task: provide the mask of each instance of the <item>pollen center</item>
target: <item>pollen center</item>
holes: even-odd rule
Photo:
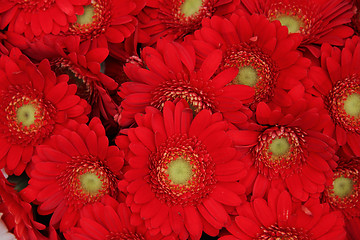
[[[334,190],[333,190],[335,195],[341,198],[347,197],[347,196],[351,195],[351,194],[353,187],[353,182],[350,178],[342,177],[339,177],[334,180],[333,183]]]
[[[32,104],[24,104],[24,105],[18,108],[16,112],[16,120],[24,126],[30,126],[35,123],[36,117],[35,118],[36,107]]]
[[[93,20],[94,12],[94,7],[91,5],[86,5],[88,6],[84,6],[84,13],[81,15],[77,15],[77,23],[83,25],[90,24],[92,23],[94,19]]]
[[[275,138],[275,139],[271,141],[273,142],[269,144],[269,150],[273,155],[278,156],[282,156],[289,152],[290,146],[289,142],[288,142],[287,138],[283,137],[279,138]]]
[[[238,74],[234,80],[233,79],[233,83],[237,84],[241,84],[246,85],[251,87],[255,86],[258,80],[258,77],[257,72],[253,67],[249,66],[245,66],[241,68],[240,67]]]
[[[185,184],[191,179],[192,175],[192,167],[190,163],[183,159],[183,158],[180,157],[175,160],[168,163],[168,170],[169,178],[173,184]]]
[[[291,33],[296,33],[300,32],[300,28],[302,27],[302,23],[299,18],[295,16],[285,15],[281,15],[277,17],[276,20],[279,20],[282,26],[286,26],[288,28],[288,32]]]
[[[356,93],[349,95],[345,101],[344,102],[344,109],[347,114],[354,117],[359,117],[360,113],[360,95]]]
[[[185,0],[183,4],[182,4],[180,8],[182,13],[187,17],[191,16],[199,12],[200,8],[202,5],[202,0]]]
[[[94,173],[89,172],[81,175],[80,175],[79,179],[82,187],[84,190],[91,194],[95,194],[99,192],[99,191],[102,187],[102,182],[100,178]]]

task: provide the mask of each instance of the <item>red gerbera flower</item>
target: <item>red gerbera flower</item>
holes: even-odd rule
[[[120,189],[127,192],[126,202],[131,208],[134,214],[139,214],[145,221],[146,228],[154,234],[159,232],[169,234],[173,232],[178,235],[180,239],[200,239],[202,231],[212,236],[218,235],[220,229],[231,221],[227,210],[242,203],[244,196],[244,187],[236,181],[246,173],[242,163],[236,159],[237,152],[233,146],[232,141],[228,136],[228,123],[222,120],[221,114],[217,113],[213,114],[208,110],[202,110],[194,118],[184,99],[175,105],[171,102],[166,102],[163,109],[163,113],[152,107],[146,108],[146,114],[136,116],[138,127],[131,128],[127,131],[130,144],[127,158],[129,165],[129,169],[124,175],[124,180],[119,185]]]
[[[101,203],[97,203],[90,205],[84,207],[80,213],[80,218],[78,226],[72,228],[64,234],[67,240],[87,239],[102,240],[113,240],[117,239],[124,240],[176,240],[175,236],[170,236],[164,237],[160,232],[156,235],[152,236],[143,223],[138,226],[132,226],[133,220],[131,220],[131,211],[124,203],[120,203],[114,199],[106,196],[103,199]]]
[[[226,229],[233,235],[220,237],[219,240],[234,240],[238,239],[245,240],[275,240],[279,239],[320,240],[346,240],[346,232],[344,228],[344,220],[339,212],[331,212],[328,205],[318,203],[318,200],[312,199],[302,205],[292,202],[289,192],[271,189],[268,196],[267,201],[261,198],[257,198],[250,203],[246,203],[237,208],[238,215],[233,222],[233,224]]]
[[[154,44],[159,39],[162,37],[168,37],[173,40],[182,38],[187,34],[191,33],[199,28],[203,19],[214,15],[223,16],[230,14],[238,8],[240,1],[238,0],[169,0],[159,0],[161,1],[151,0],[147,2],[145,7],[142,12],[138,15],[140,31],[139,40],[140,42],[144,42],[150,45]]]
[[[334,170],[333,183],[326,187],[324,194],[324,201],[328,202],[330,206],[337,210],[341,210],[344,215],[349,218],[352,217],[360,217],[360,158],[352,158],[348,160],[342,159],[338,163],[338,167]]]
[[[89,4],[91,0],[78,0],[76,1],[68,0],[2,0],[0,4],[0,29],[3,29],[8,26],[8,30],[14,32],[25,35],[28,39],[32,39],[35,36],[39,36],[42,34],[47,34],[51,33],[57,36],[60,32],[64,32],[68,30],[69,24],[76,21],[76,14],[81,13],[83,6]]]
[[[64,129],[61,134],[52,136],[48,143],[37,147],[37,155],[33,156],[33,160],[29,168],[29,185],[23,190],[23,194],[27,199],[39,205],[37,209],[39,214],[44,215],[53,213],[51,217],[50,224],[58,227],[60,222],[60,230],[63,232],[75,225],[79,218],[79,212],[85,205],[100,201],[102,197],[106,195],[117,196],[116,184],[120,176],[120,171],[123,165],[123,155],[117,146],[108,146],[109,143],[102,125],[98,118],[93,118],[88,125],[78,123],[74,121],[69,121],[69,129]]]
[[[310,195],[318,197],[320,193],[324,191],[325,185],[330,184],[332,180],[333,170],[336,166],[336,144],[335,140],[319,132],[324,126],[326,121],[329,121],[329,117],[325,110],[319,110],[311,105],[318,106],[322,104],[321,99],[305,98],[303,86],[296,87],[289,93],[294,103],[289,109],[274,107],[270,107],[266,104],[262,102],[258,105],[255,116],[258,124],[258,130],[240,130],[240,133],[236,132],[232,135],[236,145],[242,148],[244,155],[242,160],[246,165],[251,165],[247,177],[242,180],[246,185],[248,193],[252,193],[253,198],[264,196],[272,183],[283,184],[289,191],[293,197],[302,201],[306,201]]]
[[[138,7],[141,7],[141,1],[127,0],[93,0],[87,5],[83,7],[83,14],[77,16],[77,21],[71,25],[66,33],[68,35],[75,35],[80,36],[83,43],[81,47],[87,50],[95,48],[108,48],[108,42],[113,43],[120,43],[134,32],[137,21],[133,14],[139,11]]]
[[[119,124],[124,126],[131,124],[136,113],[143,112],[146,106],[151,106],[162,109],[166,101],[172,101],[178,98],[185,99],[196,113],[203,109],[208,109],[214,112],[222,112],[225,118],[235,123],[245,123],[248,117],[248,109],[242,106],[242,103],[250,103],[255,91],[250,87],[242,85],[226,85],[234,79],[238,71],[236,68],[229,68],[215,75],[222,60],[222,54],[220,50],[213,51],[204,61],[200,68],[195,68],[195,54],[191,46],[168,42],[164,40],[159,40],[157,50],[150,47],[143,48],[142,57],[144,63],[148,69],[142,68],[137,64],[128,63],[125,67],[125,72],[132,81],[121,84],[119,95],[124,99],[121,104],[122,109],[119,116]]]
[[[263,16],[255,14],[251,16],[246,15],[241,12],[238,12],[231,15],[230,20],[217,17],[213,17],[204,21],[201,29],[195,32],[192,42],[195,47],[197,54],[202,58],[206,58],[210,53],[216,49],[221,49],[223,52],[223,60],[220,66],[221,69],[226,69],[230,67],[237,67],[239,70],[238,75],[232,80],[231,84],[238,85],[246,85],[255,89],[255,97],[254,102],[267,101],[274,101],[277,105],[288,106],[292,104],[291,99],[287,93],[290,90],[301,83],[307,75],[307,72],[310,65],[310,61],[302,56],[300,52],[296,50],[301,40],[300,35],[288,35],[286,28],[281,26],[278,22],[271,23]]]
[[[87,115],[90,106],[85,101],[74,95],[76,89],[76,85],[67,85],[68,78],[64,75],[58,77],[51,71],[49,62],[46,60],[42,61],[37,67],[17,49],[13,49],[9,56],[1,55],[0,62],[0,144],[0,168],[6,167],[7,172],[19,175],[23,172],[33,153],[35,146],[40,144],[54,133],[56,133],[68,119],[74,119],[80,122],[87,122]]]
[[[10,184],[4,177],[2,173],[0,173],[0,206],[1,220],[6,224],[7,228],[13,232],[17,239],[22,240],[36,240],[34,239],[43,240],[47,240],[38,230],[43,230],[47,227],[35,221],[33,217],[32,206],[28,203],[22,200],[19,195]],[[5,238],[1,234],[1,239]]]
[[[325,99],[325,104],[333,121],[329,121],[325,133],[335,138],[340,146],[348,145],[355,155],[360,156],[360,81],[360,42],[359,37],[355,36],[353,38],[346,41],[345,46],[342,51],[335,47],[333,48],[328,44],[323,44],[322,49],[321,64],[327,73],[318,67],[313,67],[310,72],[310,76],[314,83],[315,88],[319,91],[320,95]]]
[[[107,119],[113,119],[113,117],[117,112],[117,105],[112,100],[108,91],[115,90],[119,85],[111,78],[100,71],[101,67],[100,65],[107,57],[109,53],[108,49],[104,48],[95,48],[87,52],[80,48],[80,37],[68,37],[61,43],[62,47],[57,46],[61,57],[51,60],[52,67],[56,74],[65,74],[69,75],[69,83],[73,83],[77,85],[77,90],[76,94],[87,101],[92,107],[91,116],[95,116],[100,117],[100,115]]]
[[[287,26],[290,33],[299,33],[304,37],[300,46],[306,48],[317,57],[319,57],[320,53],[318,45],[326,42],[335,45],[343,45],[346,38],[350,37],[353,33],[352,29],[344,24],[351,22],[351,17],[353,16],[352,5],[351,1],[347,0],[286,0],[282,1],[278,0],[243,0],[242,3],[245,9],[251,14],[256,13],[262,14],[271,20],[278,20],[282,25]]]

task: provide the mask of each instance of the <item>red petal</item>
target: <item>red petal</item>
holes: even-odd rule
[[[160,227],[163,223],[163,222],[168,220],[168,216],[169,208],[167,205],[162,205],[161,210],[162,211],[158,211],[158,213],[152,218],[151,219],[151,226],[152,228],[156,228]]]
[[[241,131],[234,130],[230,130],[232,131],[228,131],[228,135],[230,136],[233,141],[235,146],[251,146],[255,145],[258,141],[258,137],[260,133],[255,131],[247,130],[239,130]]]
[[[222,60],[222,51],[220,50],[216,50],[212,52],[208,55],[208,56],[204,61],[199,70],[201,73],[203,77],[203,80],[206,81],[211,78],[211,77],[217,70]]]
[[[312,237],[315,239],[317,239],[325,234],[329,232],[331,232],[331,230],[334,226],[335,225],[338,218],[338,213],[336,212],[332,212],[322,217],[316,225],[311,229]]]
[[[315,183],[320,184],[325,184],[326,180],[324,173],[316,170],[313,168],[307,165],[304,165],[302,169],[302,173],[309,179]]]
[[[244,232],[251,237],[254,238],[259,234],[261,230],[257,224],[250,219],[247,218],[243,216],[237,216],[235,219],[235,221],[238,227]]]
[[[124,39],[124,37],[123,33],[122,33],[116,29],[111,27],[110,27],[106,30],[105,34],[109,42],[114,43],[121,43]]]
[[[292,207],[292,203],[290,195],[287,191],[283,191],[280,195],[278,199],[277,207],[277,211],[278,225],[281,227],[286,227],[288,226],[287,222],[289,219],[291,213]]]
[[[19,163],[20,161],[23,150],[23,147],[19,145],[12,145],[7,155],[7,168],[10,170],[14,170]]]
[[[186,206],[188,207],[184,207],[184,212],[185,216],[184,219],[185,226],[189,233],[192,238],[196,239],[200,239],[201,235],[203,230],[202,221],[198,212],[195,208],[194,206]]]
[[[153,199],[155,195],[154,194],[151,190],[150,186],[148,184],[144,183],[135,194],[134,197],[134,202],[139,204],[143,204],[148,202],[152,200]]]
[[[91,50],[86,54],[86,58],[88,62],[95,62],[102,63],[107,57],[109,53],[109,50],[105,48],[98,48],[96,49]]]
[[[91,219],[85,218],[81,218],[79,222],[80,222],[80,226],[83,231],[93,238],[98,239],[104,239],[109,233],[109,231],[105,229],[102,225]]]
[[[265,227],[269,227],[270,226],[276,222],[276,219],[271,210],[264,199],[258,199],[260,198],[253,200],[254,209],[257,217],[260,221]]]
[[[213,191],[211,195],[212,198],[221,203],[227,205],[231,206],[235,206],[240,205],[240,204],[242,201],[239,196],[232,191],[224,187],[219,184],[217,184]]]
[[[204,206],[213,217],[220,223],[224,225],[229,219],[229,217],[227,213],[222,205],[211,198],[210,198],[203,200],[202,204],[204,205]]]
[[[72,4],[67,0],[56,0],[57,6],[66,14],[70,16],[74,15],[74,8]]]

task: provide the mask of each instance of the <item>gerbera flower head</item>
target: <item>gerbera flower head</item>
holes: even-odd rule
[[[280,191],[276,189],[271,189],[266,200],[262,198],[256,198],[250,203],[247,202],[237,208],[238,215],[235,218],[232,223],[233,224],[226,228],[232,234],[218,238],[221,240],[230,239],[238,239],[249,240],[253,239],[260,240],[295,239],[307,240],[310,239],[346,239],[346,232],[344,228],[344,220],[339,212],[330,211],[328,204],[320,204],[317,200],[312,199],[303,204],[292,202],[290,194],[286,191]]]
[[[160,233],[151,236],[150,233],[146,228],[144,222],[136,227],[131,224],[131,212],[125,203],[120,203],[111,197],[105,196],[101,202],[86,206],[81,210],[79,224],[65,233],[66,239],[73,240],[80,238],[91,238],[95,236],[99,239],[108,240],[113,240],[117,239],[126,240],[176,240],[174,236],[169,236],[165,237]]]
[[[351,17],[353,16],[352,5],[351,1],[347,0],[330,0],[332,1],[322,0],[318,1],[312,0],[308,0],[304,1],[300,0],[287,0],[283,1],[275,0],[256,0],[254,1],[246,0],[241,2],[243,6],[250,14],[257,13],[265,15],[270,21],[278,20],[282,25],[287,26],[289,33],[300,33],[303,37],[301,44],[301,48],[307,48],[314,55],[319,58],[320,54],[320,50],[317,44],[321,44],[327,42],[334,45],[343,45],[346,38],[351,36],[354,33],[352,29],[344,24],[351,22]]]
[[[345,162],[343,158],[338,163],[338,167],[334,170],[333,183],[326,187],[324,194],[324,201],[328,202],[332,208],[342,211],[346,217],[350,218],[353,217],[360,217],[360,158],[352,158]]]
[[[112,119],[116,112],[117,107],[110,97],[109,92],[116,89],[118,85],[114,80],[100,71],[102,62],[106,59],[109,53],[108,48],[95,48],[86,53],[80,46],[80,38],[78,37],[70,36],[65,39],[58,48],[58,52],[60,53],[60,57],[56,58],[51,61],[52,67],[56,74],[67,74],[69,77],[69,83],[76,84],[77,88],[76,94],[87,101],[92,107],[92,111],[91,115],[99,117],[102,116],[106,119]]]
[[[33,216],[33,212],[32,206],[28,203],[22,200],[20,196],[6,179],[2,173],[0,173],[0,204],[1,220],[3,225],[5,223],[9,231],[13,232],[16,238],[8,238],[11,239],[18,239],[22,240],[33,239],[45,240],[46,239],[38,230],[45,230],[46,227],[42,224],[35,221]],[[5,239],[5,236],[10,234],[1,234],[1,237]]]
[[[194,46],[197,54],[200,58],[204,58],[208,57],[210,53],[216,49],[220,49],[223,53],[223,59],[219,69],[226,69],[230,67],[235,67],[239,69],[237,76],[230,83],[234,85],[249,86],[254,89],[255,95],[252,104],[262,101],[268,102],[272,101],[281,106],[287,106],[291,105],[290,98],[287,92],[297,85],[302,84],[306,75],[311,62],[302,56],[300,52],[296,50],[301,40],[300,35],[288,35],[286,28],[281,26],[278,22],[269,22],[264,16],[255,14],[250,16],[238,11],[226,19],[215,16],[210,19],[203,21],[202,28],[195,32],[193,37],[188,37]]]
[[[326,108],[327,108],[332,119],[328,124],[326,132],[329,136],[334,136],[340,146],[348,145],[355,155],[360,156],[360,124],[359,119],[360,113],[359,109],[360,101],[360,62],[359,64],[360,44],[359,37],[355,36],[347,40],[342,51],[325,43],[322,48],[321,65],[325,71],[317,67],[313,67],[310,72],[310,76],[314,83],[315,88],[324,99]]]
[[[140,1],[126,0],[93,0],[83,7],[82,13],[77,15],[77,20],[70,25],[66,35],[76,35],[81,37],[82,45],[85,50],[96,48],[108,48],[108,43],[121,43],[134,32],[137,21],[133,14],[139,11],[138,8],[142,5],[136,4]]]
[[[194,117],[186,102],[182,100],[175,104],[171,102],[166,102],[163,108],[163,113],[152,107],[146,108],[146,113],[142,115],[137,115],[136,122],[139,127],[128,129],[129,151],[127,158],[129,165],[129,169],[124,175],[124,181],[120,182],[119,187],[127,193],[126,203],[131,206],[134,214],[139,214],[149,231],[167,233],[175,233],[181,239],[200,239],[202,231],[212,236],[216,236],[221,228],[227,224],[230,219],[227,210],[240,204],[244,199],[244,187],[236,181],[247,172],[242,163],[237,160],[237,152],[233,146],[232,141],[227,135],[229,124],[222,119],[221,114],[217,113],[211,114],[210,110],[202,110]]]
[[[0,89],[0,140],[2,147],[0,151],[1,158],[0,164],[1,169],[5,166],[8,173],[14,173],[18,176],[23,172],[33,153],[35,146],[40,144],[50,137],[53,133],[57,132],[68,119],[72,119],[82,122],[87,122],[87,114],[90,106],[85,101],[74,95],[76,89],[76,85],[67,85],[68,78],[64,75],[58,77],[51,71],[49,62],[46,60],[42,61],[37,67],[17,49],[13,48],[9,56],[2,55],[0,59],[1,84]]]
[[[15,32],[23,35],[30,40],[43,34],[52,34],[57,35],[61,32],[66,32],[70,24],[76,21],[76,16],[81,10],[83,6],[89,4],[90,0],[73,1],[65,0],[21,0],[17,1],[9,0],[5,0],[1,2],[0,15],[0,29],[7,27],[9,31]]]
[[[27,199],[39,205],[38,209],[38,213],[42,215],[53,214],[49,223],[57,227],[60,225],[60,231],[65,231],[70,227],[76,224],[79,217],[79,211],[83,206],[100,201],[106,194],[117,198],[117,190],[116,186],[117,182],[120,177],[120,171],[123,165],[123,155],[117,146],[110,146],[103,127],[98,118],[93,118],[88,125],[78,123],[74,121],[69,121],[68,128],[64,129],[59,135],[53,135],[47,144],[42,145],[37,148],[37,154],[33,158],[29,174],[29,185],[23,190],[23,194]]]
[[[271,106],[262,102],[258,105],[255,115],[258,126],[258,130],[246,129],[241,130],[232,134],[235,144],[243,149],[243,160],[245,164],[251,165],[247,177],[241,180],[247,187],[247,192],[252,194],[253,198],[262,197],[266,194],[269,189],[271,184],[275,183],[282,184],[291,193],[294,198],[305,202],[309,196],[318,196],[324,189],[325,185],[330,184],[332,180],[333,170],[336,166],[336,162],[337,158],[335,152],[337,148],[336,141],[326,135],[319,132],[330,118],[325,109],[319,110],[317,107],[321,106],[322,102],[321,98],[313,98],[304,94],[304,88],[300,86],[291,90],[290,95],[294,102],[291,108],[282,108],[275,106]]]
[[[139,42],[145,42],[149,45],[153,44],[162,37],[169,38],[173,40],[181,39],[186,35],[193,32],[201,26],[201,21],[214,15],[221,16],[226,16],[238,8],[240,1],[236,0],[227,1],[219,0],[172,0],[170,1],[162,0],[160,1],[149,1],[142,12],[138,15],[140,32],[139,37],[140,37]]]
[[[222,112],[229,121],[240,124],[246,122],[249,112],[247,108],[243,106],[243,103],[251,102],[255,91],[250,87],[242,85],[228,85],[236,75],[238,71],[236,68],[230,68],[215,74],[222,60],[222,54],[220,50],[216,50],[212,52],[199,68],[195,68],[195,53],[190,45],[181,45],[177,43],[164,40],[159,40],[157,49],[149,47],[144,48],[142,52],[142,58],[144,63],[148,69],[142,68],[137,64],[128,63],[125,67],[125,72],[132,82],[126,82],[121,85],[119,93],[120,97],[124,99],[121,104],[121,110],[119,116],[119,125],[128,125],[132,123],[135,114],[139,112],[143,112],[146,106],[151,106],[162,109],[166,101],[172,101],[178,98],[186,100],[196,114],[203,109],[208,109],[214,112]]]

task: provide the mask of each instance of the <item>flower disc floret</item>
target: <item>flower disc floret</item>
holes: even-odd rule
[[[0,119],[2,119],[1,130],[5,135],[9,136],[8,139],[9,143],[14,144],[36,145],[40,143],[50,135],[54,129],[55,123],[56,109],[52,103],[45,99],[42,93],[28,86],[18,85],[12,85],[7,91],[3,91],[1,95],[0,106],[1,111],[3,114]]]
[[[167,139],[157,152],[153,153],[149,158],[150,164],[150,183],[152,190],[158,198],[169,206],[178,205],[196,205],[209,195],[215,186],[216,180],[214,176],[215,166],[205,146],[195,137],[189,138],[184,135],[175,135]]]
[[[270,179],[280,174],[283,178],[301,171],[301,167],[306,160],[306,147],[304,136],[305,138],[306,133],[295,127],[282,127],[275,127],[265,130],[258,138],[258,144],[253,148],[253,153],[255,160],[255,165],[260,173],[264,174]]]
[[[330,115],[335,123],[341,126],[344,130],[356,133],[360,133],[360,77],[358,74],[354,74],[342,80],[337,81],[333,88],[330,92],[326,97],[325,102],[328,109]]]

